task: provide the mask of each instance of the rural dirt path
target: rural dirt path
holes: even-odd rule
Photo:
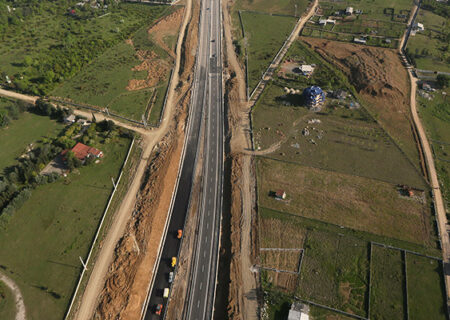
[[[437,174],[433,157],[433,153],[427,138],[426,133],[423,127],[417,111],[416,102],[416,92],[418,79],[413,76],[411,70],[408,70],[411,82],[411,113],[419,136],[419,140],[424,154],[428,170],[429,177],[434,199],[434,206],[438,224],[444,263],[448,264],[450,261],[450,243],[447,231],[447,221],[446,212]],[[447,302],[450,295],[450,275],[444,274],[446,286]]]
[[[15,320],[26,320],[26,310],[24,302],[23,297],[18,286],[16,285],[14,281],[2,273],[0,273],[0,281],[4,282],[10,289],[12,292],[14,296],[16,308],[16,313]]]
[[[0,95],[28,102],[34,104],[39,97],[26,95],[11,91],[0,88]]]

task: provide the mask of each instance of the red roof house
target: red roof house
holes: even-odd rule
[[[70,150],[74,153],[75,157],[82,161],[83,161],[87,158],[92,157],[99,158],[103,157],[103,152],[95,148],[87,146],[82,143],[79,142]],[[66,156],[65,155],[68,151],[69,150],[65,150],[62,152],[62,156]]]

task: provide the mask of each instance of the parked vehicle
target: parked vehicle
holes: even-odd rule
[[[170,272],[169,275],[168,282],[171,283],[173,282],[174,276],[174,272]]]
[[[166,298],[166,300],[169,296],[169,288],[165,288],[163,294],[163,298]]]
[[[163,307],[163,306],[162,304],[158,304],[155,309],[155,314],[157,315],[161,315]]]
[[[177,262],[177,258],[176,257],[172,257],[171,261],[171,265],[173,269],[175,267]]]

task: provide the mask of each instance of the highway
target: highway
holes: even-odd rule
[[[221,33],[222,28],[220,0],[202,0],[199,30],[199,45],[197,55],[189,115],[184,148],[177,186],[175,192],[169,218],[167,233],[163,241],[161,254],[142,318],[146,320],[164,318],[168,300],[163,298],[164,288],[171,288],[168,281],[169,273],[175,270],[170,266],[172,257],[177,257],[180,247],[180,241],[176,236],[178,230],[183,228],[188,210],[197,157],[203,157],[203,165],[201,203],[199,210],[199,223],[197,230],[193,269],[188,288],[188,300],[185,304],[184,319],[211,319],[213,310],[218,262],[219,240],[222,203],[223,155],[223,105],[222,82]],[[201,132],[204,139],[204,152],[199,154],[199,142]],[[158,304],[163,304],[163,311],[161,316],[155,315],[155,309]]]

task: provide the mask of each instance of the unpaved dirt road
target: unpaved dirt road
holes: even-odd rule
[[[423,127],[416,108],[416,95],[417,81],[418,79],[413,76],[410,69],[409,74],[411,82],[411,112],[419,137],[420,142],[425,158],[434,199],[436,217],[437,217],[444,263],[450,263],[450,243],[447,231],[447,221],[446,212],[435,166],[433,157],[433,153],[427,138],[426,133]],[[450,295],[450,275],[444,274],[446,285],[447,302]]]
[[[19,288],[12,279],[1,273],[0,274],[0,281],[4,282],[10,289],[12,292],[14,296],[16,308],[16,313],[15,320],[26,320],[26,311],[22,294],[21,293]]]
[[[34,104],[39,97],[34,96],[30,96],[7,90],[0,88],[0,95],[24,101],[30,103]]]

